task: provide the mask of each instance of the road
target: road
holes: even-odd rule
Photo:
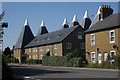
[[[33,79],[44,78],[118,78],[118,71],[116,70],[103,70],[101,69],[102,70],[94,69],[89,69],[85,68],[87,69],[82,68],[84,69],[80,68],[75,69],[73,68],[68,68],[52,67],[46,67],[38,65],[21,65],[9,64],[10,69],[12,72],[14,76],[14,77],[19,78],[29,78]]]

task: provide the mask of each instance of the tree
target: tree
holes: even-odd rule
[[[10,57],[11,57],[11,51],[9,47],[7,47],[6,49],[5,47],[4,54],[5,56]]]

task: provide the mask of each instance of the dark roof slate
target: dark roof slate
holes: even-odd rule
[[[26,48],[31,47],[35,47],[36,46],[49,44],[61,42],[63,40],[71,33],[78,27],[82,27],[80,25],[76,25],[76,26],[69,28],[62,29],[57,31],[52,32],[41,35],[38,36],[32,40],[29,44],[25,46]]]
[[[90,27],[91,23],[91,22],[90,18],[83,18],[80,24],[84,29],[85,30],[86,30]]]
[[[88,29],[88,30],[84,32],[86,33],[93,32],[99,30],[104,30],[110,28],[112,28],[118,26],[120,27],[120,22],[118,22],[119,20],[117,19],[120,19],[120,13],[115,13],[117,14],[113,14],[104,19],[99,21]]]
[[[16,43],[15,48],[15,49],[24,48],[30,41],[34,39],[34,36],[29,26],[24,26],[21,33],[20,34],[20,35]]]

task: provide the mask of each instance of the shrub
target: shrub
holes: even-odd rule
[[[37,59],[30,59],[26,61],[26,63],[31,64],[42,64],[42,61]]]
[[[61,57],[63,56],[43,56],[42,63],[44,66],[66,66],[66,57],[65,56]]]
[[[83,58],[81,57],[77,58],[79,57],[74,57],[76,58],[72,58],[69,62],[69,66],[72,67],[82,67],[83,65]]]

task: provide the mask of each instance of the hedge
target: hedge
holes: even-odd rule
[[[43,56],[42,63],[42,65],[47,66],[66,66],[66,57],[65,56],[61,57],[63,56]]]
[[[83,63],[81,56],[79,59],[78,57],[72,58],[69,60],[67,59],[70,57],[62,56],[44,56],[42,60],[42,65],[45,66],[63,66],[67,67],[65,66],[70,67],[78,67],[82,66],[82,61]]]
[[[34,64],[42,64],[42,60],[34,59],[30,59],[25,62],[23,63]]]

